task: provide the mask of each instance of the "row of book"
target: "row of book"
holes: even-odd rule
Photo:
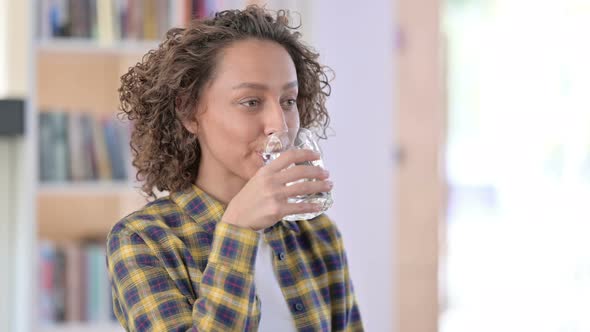
[[[39,321],[43,324],[66,322],[90,322],[97,323],[110,322],[116,319],[113,313],[111,288],[107,271],[105,255],[106,249],[104,245],[93,243],[82,244],[73,242],[56,244],[50,241],[41,241],[39,245]]]
[[[88,113],[78,112],[66,112],[54,110],[46,110],[39,112],[39,174],[41,182],[52,182],[56,183],[84,181],[127,181],[131,172],[131,155],[129,146],[131,125],[113,116],[100,117]]]
[[[211,15],[218,7],[219,0],[41,0],[42,6],[39,14],[40,34],[43,39],[60,37],[73,38],[91,38],[107,43],[111,43],[117,40],[158,40],[163,38],[167,30],[176,24],[184,25],[193,18]]]

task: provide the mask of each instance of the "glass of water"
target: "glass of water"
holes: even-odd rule
[[[294,149],[309,149],[322,155],[321,150],[311,131],[304,128],[289,128],[288,130],[277,132],[272,134],[267,137],[263,145],[262,152],[262,156],[265,165],[278,158],[282,152]],[[311,219],[321,214],[331,207],[333,203],[333,199],[330,192],[322,192],[309,195],[300,195],[288,198],[288,203],[311,203],[320,204],[323,208],[318,212],[297,214],[285,216],[283,219],[288,221],[305,220]],[[308,165],[319,166],[325,169],[322,156],[318,160],[302,162],[296,165]],[[303,179],[286,184],[288,186],[305,181],[316,181],[316,179]],[[295,164],[288,166],[288,168],[295,166]]]

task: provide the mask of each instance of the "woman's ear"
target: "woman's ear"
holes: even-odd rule
[[[198,136],[198,122],[196,118],[196,113],[195,115],[194,113],[190,115],[190,117],[183,119],[182,122],[183,126],[191,133],[196,136]]]
[[[197,107],[195,107],[195,109],[187,117],[183,117],[181,121],[182,125],[191,133],[197,136],[198,132],[198,123],[196,113],[197,115]],[[177,96],[175,100],[175,108],[182,107],[182,100],[180,96]],[[179,114],[178,111],[177,114]]]

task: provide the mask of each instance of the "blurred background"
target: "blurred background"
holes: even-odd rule
[[[138,192],[127,146],[131,125],[117,121],[119,76],[157,44],[167,29],[222,9],[239,8],[254,3],[273,9],[289,9],[302,27],[303,39],[320,53],[320,60],[336,72],[328,105],[332,119],[329,139],[321,143],[334,184],[334,205],[328,213],[341,229],[348,253],[350,268],[366,330],[405,332],[530,331],[575,332],[590,331],[590,195],[590,46],[585,37],[590,31],[590,0],[377,0],[373,1],[303,0],[0,0],[0,267],[0,331],[122,331],[112,316],[109,284],[104,265],[104,242],[111,225],[146,202]]]

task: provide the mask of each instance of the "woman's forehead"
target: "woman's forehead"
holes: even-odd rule
[[[247,82],[254,83],[279,85],[281,88],[285,85],[297,80],[297,75],[294,63],[291,57],[284,47],[275,42],[260,40],[244,40],[233,44],[227,47],[222,53],[218,63],[217,74],[218,78],[234,86]]]

